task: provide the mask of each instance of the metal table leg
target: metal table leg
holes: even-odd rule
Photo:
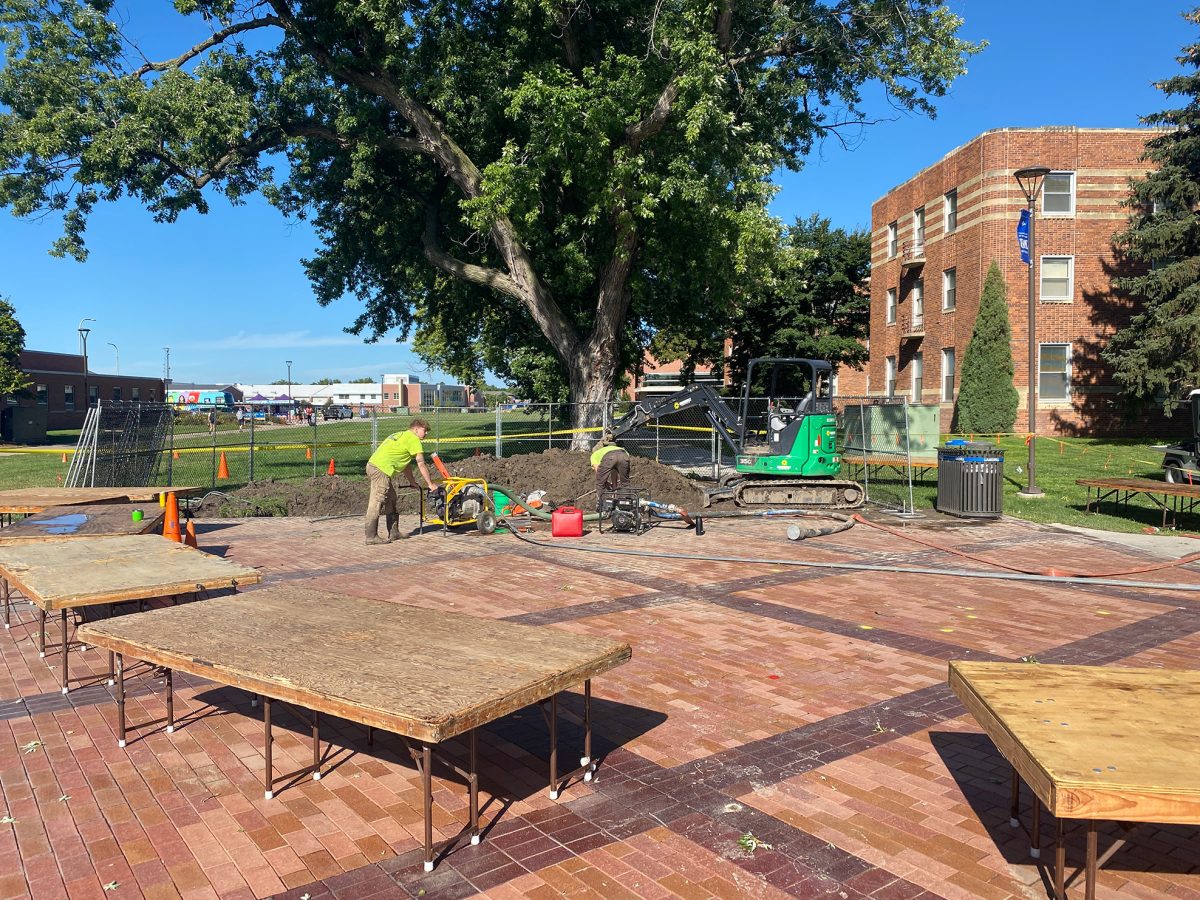
[[[1032,800],[1032,821],[1030,839],[1031,843],[1030,850],[1030,856],[1035,859],[1040,859],[1041,853],[1041,837],[1040,833],[1041,827],[1041,803],[1035,793]]]
[[[7,631],[11,626],[11,605],[10,586],[6,578],[0,578],[0,599],[3,603],[4,613],[4,627]]]
[[[584,782],[591,782],[595,776],[596,765],[593,761],[592,756],[591,700],[591,683],[589,679],[584,681],[584,754],[580,761],[580,766],[586,769],[583,776]]]
[[[476,845],[480,843],[478,788],[477,755],[477,728],[473,728],[469,733],[469,772],[468,776],[471,831],[471,844]]]
[[[173,686],[173,670],[167,668],[165,674],[165,683],[167,694],[166,700],[167,710],[167,725],[166,729],[167,733],[173,733],[175,729],[174,707]]]
[[[431,745],[425,742],[421,742],[421,769],[424,797],[424,857],[423,870],[428,872],[433,870],[432,800],[432,756]]]
[[[62,654],[61,665],[62,682],[61,687],[62,694],[67,694],[69,689],[68,634],[67,610],[65,608],[60,611],[61,637],[61,650]]]
[[[1020,778],[1018,773],[1014,766],[1012,772],[1010,794],[1010,827],[1015,828],[1019,827]]]
[[[45,609],[39,607],[39,658],[45,658],[46,652],[46,624],[47,614]]]
[[[119,652],[116,656],[116,676],[118,719],[118,746],[122,748],[126,747],[126,719],[125,696],[124,667],[124,655]]]
[[[1066,858],[1063,818],[1055,818],[1055,857],[1054,880],[1054,896],[1060,900],[1065,900],[1066,896],[1065,885],[1065,876]]]
[[[322,775],[321,769],[319,729],[319,713],[313,709],[311,722],[313,745],[313,768],[312,779],[316,781],[321,779]]]
[[[559,797],[558,770],[558,741],[557,737],[558,703],[558,694],[550,696],[549,705],[549,733],[550,743],[549,766],[550,783],[549,796],[553,801]]]
[[[263,695],[262,699],[265,743],[264,751],[265,759],[264,782],[264,799],[273,799],[273,793],[272,743],[273,743],[271,718],[272,700],[269,696]]]
[[[1085,888],[1085,900],[1095,900],[1095,893],[1098,868],[1097,859],[1097,820],[1088,820],[1086,827],[1086,865]]]

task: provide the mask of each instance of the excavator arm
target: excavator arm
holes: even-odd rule
[[[716,432],[735,455],[739,452],[742,439],[742,423],[740,418],[710,386],[702,384],[692,384],[670,395],[639,401],[628,412],[613,423],[611,433],[614,439],[666,416],[692,409],[702,410]]]

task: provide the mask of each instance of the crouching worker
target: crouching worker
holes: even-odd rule
[[[400,472],[405,475],[410,486],[420,488],[414,477],[413,469],[415,464],[430,491],[435,489],[424,459],[422,442],[428,430],[428,424],[423,419],[414,419],[408,430],[392,434],[383,440],[366,465],[366,474],[371,488],[364,524],[366,544],[382,544],[405,537],[399,531],[397,506],[398,494],[397,488]],[[387,537],[381,539],[377,533],[381,513],[385,518]]]
[[[591,454],[590,461],[596,475],[596,494],[623,486],[629,482],[630,457],[625,450],[613,442],[612,436],[606,433]]]

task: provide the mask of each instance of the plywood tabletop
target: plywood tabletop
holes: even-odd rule
[[[1097,477],[1076,479],[1076,485],[1111,490],[1121,490],[1184,497],[1200,497],[1200,484],[1171,483],[1159,480],[1137,477]]]
[[[1200,824],[1200,729],[1200,671],[951,661],[949,685],[1054,816],[1060,817],[1190,824]]]
[[[148,503],[109,503],[50,507],[41,513],[18,520],[0,530],[0,544],[61,540],[109,535],[129,535],[161,533],[165,513],[155,500]],[[133,521],[134,510],[141,510],[143,517],[141,521]]]
[[[581,683],[630,659],[632,651],[627,643],[544,627],[523,625],[287,586],[118,617],[80,627],[78,636],[87,643],[141,659],[425,741],[440,742]]]
[[[86,540],[0,544],[0,574],[45,611],[104,603],[158,597],[258,583],[262,576],[254,570],[152,534],[141,535],[99,536]]]
[[[181,497],[199,493],[202,488],[192,486],[172,487],[119,487],[80,487],[76,488],[56,487],[23,488],[0,491],[0,514],[21,514],[38,513],[53,506],[119,502],[157,502],[158,494],[165,490],[174,492]]]

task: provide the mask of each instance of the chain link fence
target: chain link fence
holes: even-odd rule
[[[631,403],[621,401],[585,411],[584,420],[598,423],[585,429],[574,429],[576,408],[570,404],[512,403],[485,410],[426,406],[416,413],[384,414],[362,409],[353,418],[332,418],[336,411],[317,408],[313,415],[235,417],[232,413],[218,413],[212,423],[206,413],[176,413],[150,483],[220,489],[268,479],[296,479],[333,473],[361,477],[368,459],[383,438],[406,429],[417,416],[430,423],[425,448],[450,462],[481,453],[503,457],[595,444],[602,430],[627,412]],[[924,414],[902,398],[834,397],[843,457],[842,477],[862,482],[871,503],[911,514],[913,474],[935,466],[937,425],[911,426]],[[735,467],[734,452],[701,409],[685,408],[624,434],[619,441],[630,453],[669,465],[696,477],[716,480]],[[767,399],[751,397],[746,412],[747,434],[766,433]],[[725,402],[740,415],[741,397],[728,397]]]

